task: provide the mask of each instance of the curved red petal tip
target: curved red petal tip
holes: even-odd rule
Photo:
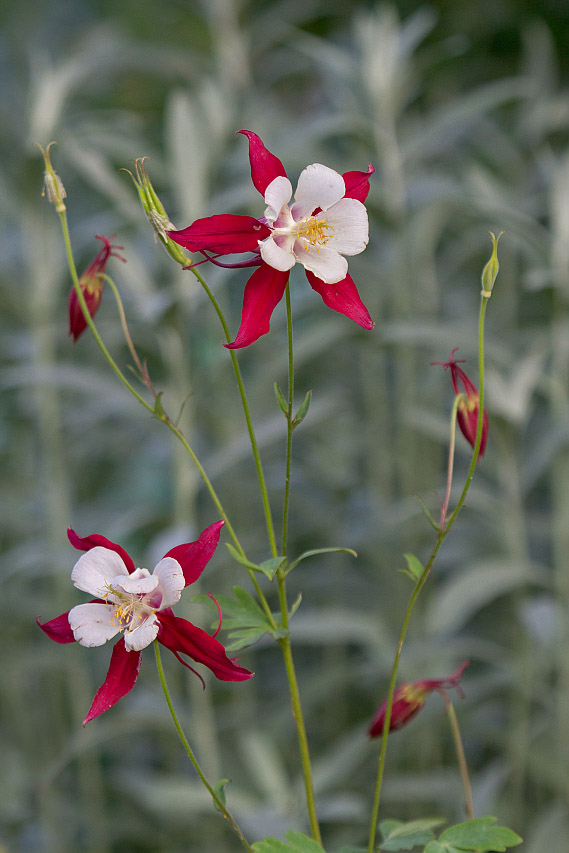
[[[38,616],[36,620],[38,625],[51,640],[58,643],[63,644],[75,642],[75,638],[69,625],[68,616],[69,610],[59,616],[42,624]]]
[[[356,199],[363,203],[368,196],[370,187],[369,180],[376,170],[370,162],[366,172],[360,171],[351,171],[347,172],[342,175],[345,183],[345,197]]]
[[[200,535],[197,541],[176,546],[168,551],[165,557],[171,557],[180,563],[184,576],[186,586],[196,581],[213,555],[218,544],[221,530],[225,522],[221,520],[207,527]]]
[[[119,545],[109,540],[105,537],[99,534],[92,534],[87,537],[81,538],[70,526],[67,531],[68,538],[72,546],[78,550],[88,551],[95,547],[103,547],[116,552],[122,559],[130,574],[135,571],[134,563],[126,551]]]
[[[108,671],[104,682],[96,693],[90,709],[83,722],[83,726],[96,717],[108,710],[128,693],[132,690],[139,674],[142,654],[140,651],[127,651],[122,637],[114,646]]]
[[[232,349],[243,348],[255,342],[270,330],[270,319],[274,309],[283,297],[289,275],[288,271],[278,271],[264,263],[251,276],[245,288],[240,328],[233,342],[224,344],[225,348]]]
[[[353,280],[349,274],[342,281],[331,284],[325,283],[311,272],[306,269],[306,274],[310,285],[321,297],[325,304],[333,310],[346,316],[366,330],[371,330],[376,326],[359,295]]]
[[[249,143],[249,156],[251,168],[251,175],[252,181],[256,189],[264,196],[267,186],[278,176],[287,177],[286,171],[281,161],[267,149],[258,135],[252,131],[244,130],[239,130],[235,133],[247,136]]]
[[[234,214],[218,214],[196,220],[187,228],[180,230],[172,230],[167,232],[170,239],[192,252],[208,251],[220,255],[250,252],[255,252],[258,248],[259,241],[268,237],[271,232],[267,225],[250,216]]]

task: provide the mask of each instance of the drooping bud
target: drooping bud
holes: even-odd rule
[[[479,394],[476,387],[464,371],[458,366],[465,361],[453,359],[458,347],[453,347],[448,362],[432,362],[431,365],[440,365],[445,369],[450,369],[452,382],[455,394],[460,396],[457,411],[457,421],[462,433],[471,446],[475,446],[478,425],[479,405]],[[488,437],[488,418],[485,408],[483,414],[482,434],[479,454],[479,458],[484,455]]]
[[[53,168],[50,157],[50,149],[54,142],[50,142],[45,149],[41,145],[37,144],[43,156],[45,169],[44,174],[44,187],[42,191],[42,196],[46,195],[49,202],[55,205],[56,213],[62,213],[66,211],[66,206],[63,200],[67,194],[60,178]]]
[[[79,285],[91,317],[94,317],[100,305],[103,291],[103,276],[105,272],[107,263],[110,257],[115,257],[124,262],[124,258],[118,253],[123,247],[111,245],[113,241],[99,235],[95,235],[97,239],[102,241],[103,245],[92,262],[83,273],[79,280]],[[68,303],[69,325],[69,333],[73,338],[75,342],[87,327],[87,325],[75,287],[71,288]]]
[[[167,232],[176,229],[169,219],[165,209],[154,189],[144,165],[145,157],[135,159],[135,176],[128,170],[124,170],[130,174],[138,192],[139,197],[146,214],[155,232],[156,237],[163,245],[173,259],[184,267],[188,264],[188,259],[181,247],[170,239]]]
[[[399,729],[408,723],[419,711],[423,706],[430,692],[437,691],[444,694],[447,689],[456,688],[462,699],[464,695],[460,683],[464,669],[469,665],[469,661],[464,661],[450,676],[440,679],[425,679],[414,682],[405,682],[394,691],[392,709],[389,727],[390,732]],[[387,705],[386,699],[380,707],[372,722],[368,732],[371,739],[383,735]]]
[[[491,257],[484,267],[481,278],[482,282],[482,296],[488,298],[491,296],[492,290],[499,271],[498,248],[498,242],[503,232],[501,231],[496,238],[493,232],[490,232],[493,247]]]

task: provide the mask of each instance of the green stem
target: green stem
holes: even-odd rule
[[[489,297],[483,295],[480,306],[478,347],[479,355],[479,407],[476,438],[472,458],[463,489],[457,504],[444,529],[440,530],[434,547],[425,568],[412,593],[404,618],[397,646],[390,680],[376,784],[370,826],[368,853],[374,853],[374,849],[388,739],[398,667],[405,638],[414,606],[419,595],[428,578],[436,557],[441,546],[453,526],[466,498],[476,467],[482,439],[484,404],[484,324],[486,308]]]
[[[292,449],[293,417],[294,377],[293,338],[291,303],[290,294],[290,285],[288,281],[285,290],[286,303],[288,350],[288,392],[287,425],[286,464],[282,532],[282,555],[286,557],[287,551],[288,527],[288,519],[290,496],[290,484]]]
[[[465,808],[468,819],[473,820],[475,816],[471,785],[459,726],[453,704],[448,695],[443,690],[442,694],[445,702],[448,717],[454,742],[465,795]]]
[[[254,459],[260,488],[266,524],[272,556],[278,556],[278,551],[268,493],[262,464],[243,381],[238,359],[234,350],[228,349],[230,354],[241,400]],[[213,293],[199,272],[194,267],[191,271],[198,280],[216,311],[226,337],[229,342],[231,336],[225,317]]]
[[[216,807],[228,821],[239,838],[243,846],[249,853],[253,853],[251,846],[250,846],[237,823],[208,780],[201,768],[193,751],[184,733],[175,711],[166,681],[160,653],[158,640],[154,640],[154,647],[158,672],[162,688],[176,729],[183,746],[201,781],[210,794]]]

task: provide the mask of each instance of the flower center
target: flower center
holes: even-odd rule
[[[320,253],[320,246],[325,246],[328,242],[331,236],[325,231],[334,231],[334,226],[328,223],[326,219],[318,219],[315,215],[308,218],[297,223],[294,229],[298,238],[306,239],[305,251],[309,251],[311,246],[315,248]]]
[[[106,600],[110,594],[119,601],[108,602],[112,609],[111,621],[120,626],[121,630],[131,631],[147,618],[155,612],[155,609],[148,605],[145,600],[146,596],[133,593],[128,593],[122,590],[116,588],[107,583],[105,596]]]

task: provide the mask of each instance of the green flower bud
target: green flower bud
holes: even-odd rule
[[[482,274],[482,296],[486,298],[490,297],[496,279],[499,271],[499,264],[497,251],[498,247],[498,242],[501,236],[505,232],[501,231],[496,238],[493,232],[490,232],[491,239],[493,245],[491,257],[484,267]]]

